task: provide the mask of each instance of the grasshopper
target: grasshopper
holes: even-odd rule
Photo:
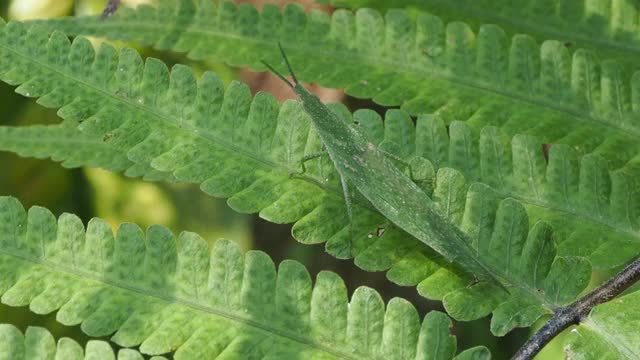
[[[293,82],[291,82],[266,62],[262,61],[265,66],[287,84],[297,95],[309,117],[340,177],[348,214],[351,219],[352,213],[352,206],[349,194],[349,184],[353,185],[380,213],[397,226],[426,244],[452,262],[456,262],[478,279],[489,281],[502,286],[498,276],[480,261],[471,246],[471,242],[467,235],[448,220],[437,213],[433,201],[402,171],[393,162],[386,153],[370,142],[363,133],[337,116],[315,95],[307,91],[299,82],[280,43],[280,51]]]

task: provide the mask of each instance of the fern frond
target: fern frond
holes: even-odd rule
[[[175,359],[214,359],[220,357],[275,359],[338,359],[452,359],[456,351],[456,340],[449,332],[451,321],[445,314],[434,311],[428,314],[421,325],[416,309],[404,299],[394,298],[385,306],[379,294],[367,287],[357,288],[348,302],[346,286],[335,273],[321,271],[312,287],[310,275],[302,265],[294,261],[282,261],[277,270],[269,256],[256,250],[243,254],[235,243],[224,240],[216,241],[210,253],[206,241],[193,233],[183,232],[177,240],[165,227],[151,226],[145,233],[134,224],[121,224],[114,239],[109,225],[101,219],[92,219],[85,229],[80,219],[70,214],[64,214],[57,220],[47,209],[33,206],[27,213],[15,198],[0,196],[0,291],[3,303],[13,306],[29,306],[33,312],[43,315],[57,310],[56,319],[66,325],[79,325],[90,336],[112,335],[111,340],[124,347],[139,346],[142,353],[154,355],[175,352]],[[487,349],[481,347],[468,350],[483,359],[489,358]]]
[[[264,219],[281,223],[295,222],[293,231],[296,238],[305,243],[326,242],[327,251],[338,257],[348,257],[349,235],[354,234],[352,252],[358,265],[368,270],[380,271],[391,268],[390,275],[397,282],[409,285],[420,284],[419,289],[425,296],[444,300],[449,310],[459,319],[479,318],[497,309],[509,315],[524,303],[534,309],[523,318],[514,316],[496,317],[498,334],[517,326],[527,326],[543,313],[574,299],[586,285],[590,274],[590,264],[580,257],[555,258],[556,253],[549,226],[539,222],[531,228],[524,208],[514,199],[499,200],[493,190],[483,185],[468,186],[460,172],[444,167],[436,173],[431,162],[421,157],[413,159],[412,173],[418,184],[430,194],[443,215],[472,237],[478,258],[508,282],[510,293],[481,284],[469,288],[470,279],[457,275],[450,265],[440,267],[441,260],[422,243],[391,225],[361,199],[354,199],[354,223],[349,224],[337,179],[337,175],[329,159],[319,159],[307,165],[307,172],[300,175],[301,161],[305,154],[318,153],[322,144],[310,128],[308,119],[298,102],[287,102],[281,106],[269,95],[262,93],[252,99],[248,87],[237,82],[224,89],[215,74],[206,73],[198,81],[187,67],[178,64],[170,73],[163,63],[151,58],[145,64],[135,51],[126,48],[120,54],[106,44],[95,55],[87,40],[79,38],[70,45],[66,36],[56,32],[50,38],[38,28],[27,29],[20,23],[9,23],[0,33],[0,78],[17,85],[20,93],[38,97],[41,104],[60,107],[59,114],[70,123],[79,122],[83,132],[125,152],[135,166],[172,174],[177,181],[198,183],[210,195],[229,198],[229,205],[240,212],[259,212]],[[380,120],[372,111],[360,111],[353,115],[338,106],[335,111],[346,120],[361,123],[375,143],[380,143]],[[412,124],[408,115],[398,112],[401,122],[397,125]],[[391,134],[397,135],[402,132],[391,128]],[[530,264],[532,258],[539,259],[539,264]],[[510,223],[520,230],[513,232]],[[531,265],[539,269],[531,273]],[[570,280],[571,287],[562,285]]]
[[[79,131],[76,124],[65,124],[49,126],[42,125],[19,127],[10,127],[6,126],[0,127],[0,150],[14,152],[23,157],[46,158],[61,162],[61,165],[67,168],[72,168],[83,166],[101,167],[109,171],[120,172],[125,170],[134,164],[127,159],[125,152],[106,146],[102,140],[85,134]]]
[[[569,48],[585,48],[596,51],[605,58],[614,58],[635,68],[637,64],[636,60],[640,52],[640,43],[638,18],[640,11],[637,3],[613,0],[598,1],[578,0],[551,1],[521,0],[517,1],[473,0],[452,1],[440,0],[431,1],[413,0],[318,0],[318,2],[351,9],[372,8],[383,11],[396,8],[415,9],[430,12],[448,21],[462,20],[469,23],[474,29],[484,24],[495,24],[500,26],[510,34],[525,33],[533,36],[539,41],[550,39],[563,41]]]
[[[60,162],[65,168],[74,168],[82,166],[98,167],[115,172],[120,172],[124,171],[127,176],[140,177],[150,181],[174,181],[173,176],[169,173],[158,171],[152,168],[147,164],[137,164],[129,160],[126,153],[123,149],[106,144],[103,138],[89,135],[78,130],[77,123],[71,121],[56,125],[41,125],[17,127],[0,126],[0,150],[13,152],[23,157],[48,158]]]
[[[82,360],[86,359],[141,360],[145,358],[138,351],[131,349],[120,349],[116,355],[108,342],[95,340],[89,341],[84,348],[75,341],[69,338],[61,338],[57,342],[49,331],[41,327],[28,327],[23,335],[18,328],[10,324],[0,324],[0,358],[5,359],[49,359]],[[162,360],[167,358],[161,357],[154,357],[153,360]]]
[[[73,34],[104,36],[187,53],[190,58],[223,60],[232,65],[247,65],[258,70],[264,70],[261,59],[278,64],[280,59],[275,42],[282,42],[300,78],[326,86],[343,88],[353,96],[372,99],[383,105],[400,105],[411,114],[441,112],[448,120],[473,117],[473,124],[501,126],[511,135],[522,133],[539,136],[544,143],[563,143],[576,147],[581,154],[596,151],[618,166],[640,154],[640,144],[636,141],[640,136],[640,76],[629,77],[615,61],[600,61],[588,50],[576,50],[572,56],[561,41],[546,41],[539,46],[530,36],[518,35],[508,39],[503,30],[493,25],[482,25],[476,35],[467,24],[460,22],[443,23],[441,19],[422,12],[413,20],[406,12],[395,10],[382,15],[375,10],[363,9],[355,13],[340,9],[331,16],[320,12],[305,14],[300,7],[289,5],[282,12],[275,6],[265,6],[261,13],[249,4],[238,6],[226,1],[214,6],[207,0],[196,3],[188,1],[162,1],[158,9],[143,5],[136,10],[125,9],[105,23],[93,17],[42,21],[41,24]]]
[[[582,320],[581,325],[572,330],[566,341],[565,353],[569,357],[578,358],[609,359],[640,359],[640,343],[638,342],[640,325],[640,290],[629,294],[595,307],[586,319]]]

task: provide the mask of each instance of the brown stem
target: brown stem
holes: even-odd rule
[[[582,319],[589,315],[592,308],[600,304],[605,303],[621,293],[636,282],[640,280],[640,257],[627,266],[620,272],[602,285],[580,299],[569,305],[558,309],[550,320],[524,344],[512,358],[512,360],[527,360],[531,359],[549,342],[562,331],[572,325],[579,324]]]

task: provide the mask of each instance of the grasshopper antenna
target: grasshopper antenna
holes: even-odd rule
[[[288,59],[280,42],[278,42],[278,46],[280,50],[282,56],[288,69],[290,74],[294,81],[294,84],[298,86],[299,82],[294,73]]]
[[[294,88],[294,85],[288,80],[280,73],[276,70],[269,64],[266,62],[262,60],[261,59],[261,63],[265,65],[271,72],[277,76],[289,86],[289,87]]]
[[[262,60],[261,61],[268,69],[282,80],[289,86],[292,88],[299,84],[298,80],[295,75],[280,42],[278,42],[278,46],[280,50],[282,56],[288,69],[290,74],[294,81],[294,83],[292,83],[288,80],[280,73],[276,70],[269,64]]]

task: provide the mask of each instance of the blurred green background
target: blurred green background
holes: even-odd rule
[[[385,279],[384,273],[366,273],[356,267],[352,261],[340,261],[326,254],[322,245],[308,246],[297,243],[290,235],[290,226],[272,224],[253,216],[239,215],[228,208],[224,201],[207,196],[194,185],[150,183],[97,169],[66,169],[49,160],[24,159],[12,154],[0,153],[0,195],[10,195],[17,198],[27,207],[38,205],[49,208],[56,215],[66,212],[77,214],[85,222],[96,216],[108,220],[114,228],[122,222],[134,222],[144,228],[152,224],[162,224],[177,233],[184,230],[196,232],[211,241],[222,238],[231,239],[241,244],[244,249],[259,249],[269,254],[276,264],[285,259],[295,259],[306,265],[313,276],[322,270],[332,270],[344,278],[350,292],[362,285],[370,286],[380,292],[386,301],[394,297],[404,297],[415,305],[422,316],[432,309],[442,310],[441,304],[419,297],[414,288],[396,286]],[[27,19],[100,13],[107,0],[0,0],[0,13],[4,19],[22,20]],[[492,337],[489,332],[489,318],[467,323],[456,323],[453,331],[458,336],[459,350],[482,343],[490,348],[495,359],[506,359],[523,343],[528,334],[527,330],[517,330],[503,338]],[[14,88],[2,83],[0,87],[0,125],[24,126],[34,124],[59,123],[55,111],[42,108],[33,101],[14,93]],[[158,52],[137,48],[146,56],[158,57],[169,64],[184,63],[199,71],[207,69],[216,71],[227,82],[237,78],[251,85],[254,91],[265,88],[281,99],[291,95],[284,92],[270,76],[231,68],[221,64],[190,61],[179,54]],[[55,314],[40,316],[33,314],[26,308],[10,308],[0,304],[0,323],[12,323],[23,330],[30,325],[46,326],[57,337],[69,336],[83,343],[89,339],[77,327],[65,327],[55,322]],[[345,101],[350,108],[366,107],[385,111],[372,103],[346,98],[341,92],[327,89],[317,89],[324,100]],[[549,348],[537,358],[554,359],[562,357],[561,347],[556,345]],[[146,0],[122,0],[123,6],[133,6]],[[308,6],[312,5],[312,1],[293,1]],[[131,44],[115,44],[119,46],[136,46]]]

